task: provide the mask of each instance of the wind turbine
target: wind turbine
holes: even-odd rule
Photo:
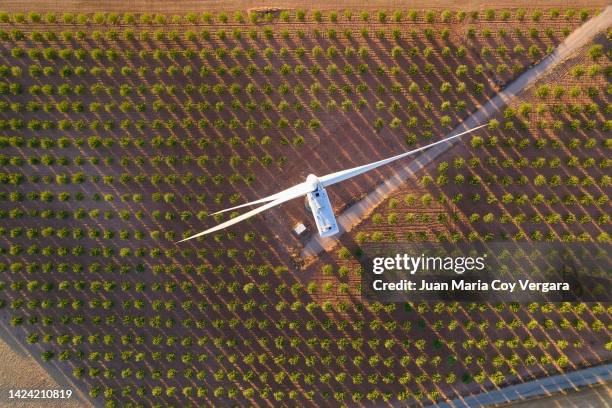
[[[460,133],[408,152],[368,164],[318,177],[313,174],[309,174],[304,182],[272,195],[250,202],[222,210],[212,214],[213,215],[257,204],[265,204],[213,227],[184,239],[178,242],[183,242],[224,229],[247,219],[264,211],[288,201],[306,195],[310,209],[314,217],[319,234],[323,237],[327,237],[337,234],[339,231],[331,204],[325,188],[335,184],[422,151],[472,132],[485,126],[481,125]]]

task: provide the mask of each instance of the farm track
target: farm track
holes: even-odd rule
[[[161,0],[146,0],[85,2],[77,0],[41,0],[36,2],[36,9],[41,12],[54,11],[96,12],[102,10],[110,12],[126,12],[143,11],[153,13],[179,13],[209,11],[228,11],[258,9],[311,9],[315,7],[322,10],[362,9],[395,9],[398,5],[396,0],[381,0],[365,2],[358,0],[341,0],[327,3],[308,0],[266,0],[262,1],[248,0],[208,0],[204,1],[184,0],[172,2]],[[474,0],[437,0],[425,3],[421,0],[409,0],[402,3],[403,8],[426,8],[435,9],[466,10],[481,9],[485,7],[496,8],[511,8],[524,7],[526,2],[519,0],[502,0],[496,1]],[[600,0],[582,0],[560,1],[535,0],[528,3],[530,7],[585,7],[606,6],[609,2]],[[2,6],[4,10],[14,12],[31,10],[32,5],[22,0],[6,0]]]
[[[367,25],[368,29],[373,30],[385,28],[409,28],[425,26],[435,26],[443,21],[428,22],[422,16],[414,20],[405,18],[401,21],[390,20],[383,22],[372,20],[366,22],[359,20],[347,20],[340,16],[336,22],[324,21],[287,21],[275,20],[271,22],[259,22],[255,23],[245,22],[235,22],[229,21],[224,23],[211,21],[212,22],[177,22],[167,21],[163,23],[152,22],[148,23],[137,22],[131,23],[120,21],[116,23],[97,23],[89,21],[85,23],[69,23],[58,21],[52,23],[27,21],[22,23],[16,22],[0,22],[0,28],[23,28],[29,31],[48,29],[50,25],[57,27],[93,30],[103,28],[109,29],[118,28],[144,29],[175,28],[184,31],[192,27],[216,29],[234,29],[258,27],[263,28],[270,24],[281,29],[287,28],[289,32],[296,32],[302,29],[312,29],[347,28],[360,29]],[[511,18],[505,21],[497,17],[491,20],[471,20],[467,18],[456,24],[460,25],[469,24],[486,24],[490,29],[507,28],[510,23],[525,23],[530,21],[518,21]],[[538,28],[558,27],[558,21],[548,16],[544,16],[537,22]]]
[[[577,29],[560,44],[551,55],[524,73],[468,118],[445,138],[483,123],[490,117],[499,111],[513,99],[535,82],[539,78],[550,71],[602,31],[609,28],[612,23],[612,6],[608,6],[601,14],[591,19]],[[351,230],[357,225],[369,214],[386,198],[403,185],[406,180],[459,142],[454,140],[446,144],[437,146],[423,153],[384,182],[358,202],[349,208],[336,218],[340,229],[339,235]],[[331,250],[338,242],[338,235],[334,238],[325,238],[315,235],[307,242],[302,251],[302,258],[308,259],[316,256],[323,251]]]

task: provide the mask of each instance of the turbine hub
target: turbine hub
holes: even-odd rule
[[[318,177],[313,174],[309,174],[307,177],[306,182],[311,186],[312,190],[313,191],[317,189],[319,182]]]

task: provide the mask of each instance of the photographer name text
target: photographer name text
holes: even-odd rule
[[[430,292],[445,291],[506,291],[512,293],[516,291],[536,291],[545,293],[553,291],[569,291],[571,286],[566,282],[535,282],[525,279],[521,279],[515,282],[496,280],[489,282],[480,280],[474,281],[470,281],[462,279],[453,280],[449,282],[430,281],[424,280],[415,281],[404,279],[394,282],[386,282],[380,279],[377,279],[372,282],[373,289],[377,291],[426,291]]]

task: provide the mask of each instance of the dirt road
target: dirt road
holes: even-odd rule
[[[426,2],[422,0],[408,0],[401,2],[401,8],[397,0],[376,0],[372,1],[354,0],[338,0],[331,2],[318,2],[311,0],[221,0],[180,0],[176,1],[158,0],[127,0],[123,1],[109,0],[94,1],[72,0],[38,0],[34,3],[22,0],[5,0],[0,3],[0,10],[11,12],[27,12],[31,11],[63,13],[67,11],[84,13],[105,11],[114,12],[183,13],[193,11],[224,11],[247,10],[254,8],[261,8],[337,10],[348,9],[385,9],[389,10],[404,9],[439,9],[462,10],[478,10],[488,8],[498,9],[503,8],[515,8],[562,7],[589,8],[604,7],[610,2],[603,0],[532,0],[528,4],[523,0],[432,0]]]

